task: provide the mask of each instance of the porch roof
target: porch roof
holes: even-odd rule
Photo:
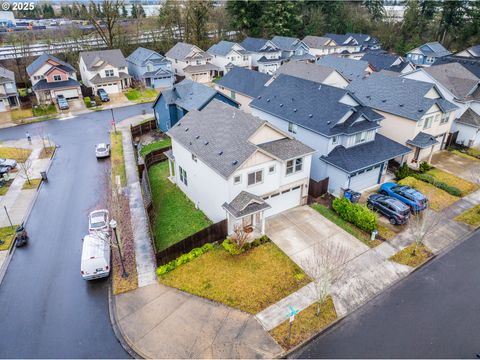
[[[407,140],[406,144],[412,145],[419,148],[427,148],[432,146],[438,144],[438,142],[434,136],[423,132],[419,132],[413,139],[409,140]]]
[[[34,91],[43,90],[49,90],[65,88],[76,88],[80,87],[80,83],[76,80],[70,78],[70,79],[63,81],[59,81],[49,82],[48,83],[46,79],[43,79],[39,81],[32,87]]]
[[[224,203],[222,206],[226,211],[238,219],[270,208],[272,207],[267,203],[260,197],[245,191],[241,191],[230,203]]]

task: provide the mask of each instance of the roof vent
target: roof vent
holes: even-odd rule
[[[220,151],[218,154],[220,157],[223,153],[223,151]]]
[[[205,141],[204,144],[204,145],[208,145],[209,143],[209,141]]]
[[[260,95],[256,98],[261,99],[263,97]]]
[[[382,99],[382,103],[385,103],[386,101],[386,99]]]
[[[321,90],[322,85],[319,85],[318,90]]]
[[[268,97],[266,101],[269,102],[270,102],[270,99]]]
[[[310,114],[308,115],[310,119],[311,118],[313,117],[313,114]]]
[[[199,139],[200,137],[198,134],[195,138],[195,139]]]
[[[422,109],[418,109],[418,112],[421,113],[425,110]]]
[[[327,124],[330,124],[331,122],[332,121],[327,121]]]
[[[186,132],[190,129],[188,128],[189,127],[185,128],[185,132]]]
[[[405,105],[403,104],[399,104],[400,107],[403,107]]]
[[[189,145],[192,145],[192,142],[189,142]]]
[[[283,107],[283,103],[282,104],[281,102],[280,107]]]
[[[235,159],[232,163],[232,165],[237,165],[238,163],[237,159],[236,161]]]
[[[297,112],[297,109],[295,108],[292,110],[295,112]]]

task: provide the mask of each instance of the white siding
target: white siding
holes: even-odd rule
[[[467,146],[480,147],[480,129],[460,123],[454,122],[452,128],[452,132],[459,131],[459,133],[456,142],[460,144]]]

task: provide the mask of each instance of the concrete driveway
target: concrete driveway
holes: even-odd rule
[[[473,174],[472,168],[480,168],[480,161],[475,160],[462,156],[454,154],[445,150],[435,153],[432,158],[432,165],[440,169],[451,173],[461,177],[471,182]]]

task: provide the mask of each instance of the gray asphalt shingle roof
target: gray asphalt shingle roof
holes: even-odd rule
[[[94,70],[104,65],[105,63],[118,68],[127,67],[127,63],[120,49],[110,49],[108,50],[98,50],[94,51],[80,52],[80,58],[82,58],[84,63],[88,70]],[[96,64],[99,63],[99,65]]]
[[[362,56],[361,60],[365,61],[372,65],[376,71],[387,70],[391,70],[393,64],[401,57],[386,53],[381,53],[369,52]]]
[[[236,43],[228,41],[223,40],[218,43],[211,46],[207,51],[209,53],[214,55],[225,56],[231,51]]]
[[[348,134],[379,127],[378,123],[383,117],[369,108],[361,105],[353,106],[341,102],[342,98],[349,95],[347,90],[283,74],[275,79],[270,85],[266,87],[260,95],[250,103],[251,107],[268,113],[312,131],[319,133],[325,136],[331,136],[341,134]],[[362,116],[368,120],[356,122]],[[343,122],[339,122],[347,116],[349,117]]]
[[[383,162],[408,153],[413,150],[388,138],[377,133],[374,140],[363,144],[347,148],[341,145],[336,147],[326,156],[321,157],[322,160],[339,168],[349,173],[352,173]]]
[[[434,84],[430,83],[397,77],[389,76],[382,73],[374,73],[369,76],[361,80],[357,80],[352,83],[346,88],[354,93],[355,97],[359,98],[365,105],[378,110],[398,115],[416,121],[420,120],[432,106],[436,104],[445,112],[453,111],[458,107],[441,97],[437,99],[432,99],[424,96],[433,88],[437,89]]]
[[[217,100],[213,100],[200,111],[194,110],[189,112],[173,127],[168,132],[172,138],[199,158],[203,162],[223,177],[227,179],[252,155],[261,148],[249,141],[250,137],[262,126],[267,122]],[[305,154],[314,152],[308,147],[309,151]],[[294,143],[298,140],[291,139]],[[293,147],[290,143],[286,145]]]
[[[417,48],[411,51],[417,51],[421,52],[424,56],[442,57],[446,56],[451,55],[451,52],[449,51],[438,42],[430,42],[424,44]]]
[[[326,37],[333,40],[338,45],[349,45],[351,46],[358,45],[357,41],[354,39],[353,38],[351,39],[347,42],[350,36],[349,36],[345,34],[340,34],[328,33],[324,35]]]
[[[168,63],[168,61],[165,57],[158,53],[152,50],[141,47],[139,47],[127,57],[126,61],[138,66],[145,66],[149,61],[158,65]]]
[[[331,67],[338,71],[346,78],[350,81],[363,78],[367,74],[368,62],[362,60],[358,60],[343,58],[337,56],[331,55],[327,55],[317,60],[318,64]]]
[[[432,67],[437,66],[448,63],[458,63],[464,67],[469,71],[479,78],[480,78],[480,61],[478,60],[472,59],[468,59],[463,57],[451,56],[446,56],[448,57],[443,57],[436,60]]]
[[[245,191],[241,191],[230,203],[225,203],[221,206],[237,219],[257,212],[271,208],[271,206],[267,203],[260,197]]]
[[[240,43],[240,47],[241,46],[248,51],[253,52],[257,52],[264,51],[260,49],[265,46],[268,41],[267,39],[248,37],[247,37]]]
[[[330,75],[336,71],[334,68],[325,66],[318,64],[307,63],[294,61],[289,61],[280,66],[276,72],[275,75],[283,74],[298,77],[303,79],[321,83]]]
[[[265,84],[272,78],[269,75],[256,71],[238,67],[233,67],[228,73],[215,83],[218,85],[248,96],[252,98],[257,97],[261,92],[264,88]]]
[[[434,136],[423,132],[419,132],[414,138],[406,141],[406,143],[420,148],[427,148],[432,146],[438,144],[438,142]]]
[[[300,41],[298,38],[281,36],[274,36],[271,41],[275,45],[282,50],[288,51],[292,51],[296,49]]]
[[[277,140],[258,145],[262,149],[274,156],[284,161],[287,160],[302,156],[312,151],[312,149],[306,145],[294,139],[285,138]]]
[[[41,90],[48,90],[61,88],[80,87],[80,83],[77,81],[73,79],[69,79],[65,81],[63,81],[47,82],[46,79],[42,79],[36,83],[32,87],[34,91]]]
[[[2,77],[11,80],[15,81],[15,76],[14,72],[7,69],[3,67],[0,67],[0,77]]]
[[[183,61],[187,58],[188,54],[197,46],[194,45],[182,42],[177,42],[174,47],[173,47],[164,55],[168,58],[177,59]]]
[[[473,110],[469,107],[462,115],[461,117],[455,120],[456,122],[472,126],[478,128],[480,128],[480,114],[478,114]]]
[[[309,35],[304,37],[303,41],[308,47],[318,49],[326,45],[331,39],[327,37],[313,36]]]
[[[30,76],[34,74],[43,64],[49,60],[51,60],[59,64],[64,66],[72,72],[76,72],[75,71],[74,67],[67,63],[49,54],[45,53],[40,56],[31,63],[26,69],[28,75]]]
[[[472,57],[479,58],[480,56],[480,44],[476,45],[474,45],[464,50],[467,51]]]
[[[449,63],[422,69],[426,72],[446,88],[458,99],[465,99],[473,93],[473,92],[478,86],[480,79],[461,65],[457,63]]]

